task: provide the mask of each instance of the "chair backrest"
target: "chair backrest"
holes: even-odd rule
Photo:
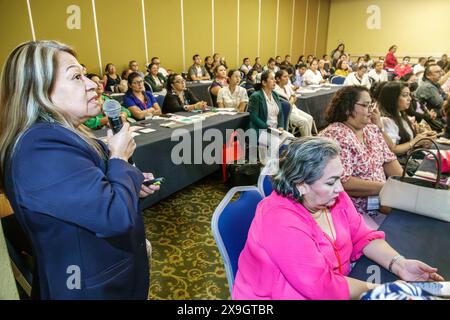
[[[31,297],[32,287],[33,278],[32,273],[21,255],[14,247],[10,241],[5,237],[7,247],[11,262],[11,267],[13,271],[14,276],[17,282],[29,298]]]
[[[335,76],[331,77],[330,81],[332,84],[336,84],[341,85],[344,83],[345,79],[345,77],[337,75],[338,76]]]
[[[154,95],[157,101],[159,106],[162,107],[164,102],[165,96],[166,95]]]
[[[266,197],[272,193],[273,189],[273,187],[271,177],[272,176],[261,173],[258,179],[258,188],[261,194],[265,197]]]
[[[238,261],[240,254],[244,247],[247,239],[249,228],[253,220],[258,203],[264,198],[255,186],[239,186],[229,190],[214,212],[211,223],[212,232],[223,260],[231,296],[234,281],[238,268]],[[240,196],[236,201],[231,201],[234,195],[239,192]]]
[[[280,99],[282,112],[283,112],[284,120],[283,126],[284,130],[288,130],[288,126],[291,109],[291,106],[289,102],[283,99]]]

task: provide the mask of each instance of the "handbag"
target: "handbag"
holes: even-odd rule
[[[450,195],[449,186],[440,184],[442,165],[441,156],[439,148],[435,142],[427,137],[418,141],[414,146],[422,140],[427,140],[432,142],[436,148],[438,152],[435,154],[427,149],[422,148],[416,149],[409,153],[407,160],[407,164],[414,154],[418,152],[425,152],[431,154],[437,164],[438,169],[435,182],[412,177],[405,177],[406,171],[406,165],[401,176],[391,176],[384,185],[380,192],[380,202],[381,206],[385,206],[402,210],[445,221],[450,223]]]

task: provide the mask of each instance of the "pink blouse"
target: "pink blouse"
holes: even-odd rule
[[[330,237],[320,228],[312,216],[300,203],[274,193],[261,201],[257,208],[255,217],[250,227],[246,244],[239,258],[238,269],[233,288],[233,299],[350,299],[349,286],[345,277],[350,271],[350,262],[358,259],[362,254],[363,249],[371,240],[384,238],[384,233],[372,230],[367,227],[362,217],[355,209],[349,196],[344,192],[340,193],[335,204],[330,210],[332,219],[336,233],[336,240],[334,244],[338,254],[335,253]],[[342,275],[339,271],[338,255],[341,263]]]
[[[344,169],[344,173],[341,179],[343,183],[347,182],[351,177],[355,177],[365,180],[372,181],[385,182],[386,178],[383,165],[397,159],[395,155],[390,150],[385,141],[381,132],[376,125],[370,124],[366,125],[363,129],[363,137],[364,143],[360,142],[355,133],[348,127],[345,124],[336,122],[331,124],[319,134],[319,135],[334,139],[338,142],[341,148],[341,159]],[[367,209],[368,197],[352,197],[353,202],[357,210],[362,214],[369,213]]]

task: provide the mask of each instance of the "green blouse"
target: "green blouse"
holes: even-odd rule
[[[92,129],[98,129],[100,126],[100,120],[105,117],[103,113],[100,113],[100,114],[87,120],[84,124],[86,126]],[[132,116],[130,111],[126,108],[122,106],[121,108],[121,112],[125,112],[127,115],[127,117],[131,117]],[[104,94],[102,94],[102,97],[104,101],[111,100],[111,98]]]

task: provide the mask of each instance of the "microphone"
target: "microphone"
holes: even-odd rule
[[[114,134],[118,133],[121,129],[123,125],[122,120],[120,116],[121,110],[121,106],[119,102],[115,100],[111,99],[104,102],[103,106],[103,110],[108,118],[110,126]],[[134,160],[133,162],[132,157],[131,157],[127,160],[130,164],[134,165]]]
[[[118,101],[112,99],[104,102],[103,107],[103,109],[105,113],[108,118],[110,126],[114,134],[115,134],[121,130],[123,123],[122,125],[122,120],[120,116],[121,108],[121,106]]]

